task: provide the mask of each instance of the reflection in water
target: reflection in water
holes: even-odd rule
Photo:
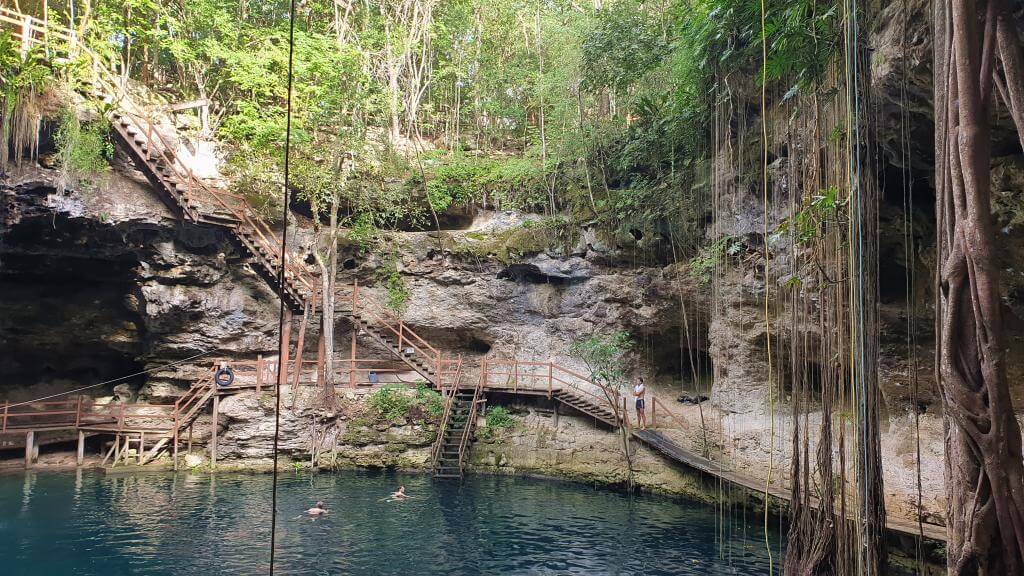
[[[31,470],[27,470],[24,474],[24,478],[22,490],[22,514],[26,513],[30,504],[37,474]]]
[[[628,495],[564,483],[507,477],[471,476],[465,482],[435,481],[426,476],[373,472],[347,472],[282,476],[279,495],[278,570],[280,574],[587,574],[767,574],[767,566],[759,517],[722,516],[713,508],[655,497]],[[0,556],[5,562],[5,574],[156,575],[213,573],[249,575],[267,572],[269,558],[271,478],[266,475],[225,474],[214,476],[182,473],[114,477],[87,473],[0,476]],[[331,515],[314,521],[300,513],[322,499]],[[412,497],[403,502],[380,501],[402,483]]]

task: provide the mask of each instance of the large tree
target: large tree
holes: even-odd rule
[[[997,92],[1010,111],[1021,111],[1022,82],[1017,24],[1006,0],[951,0],[934,3],[934,60],[936,132],[937,252],[936,368],[945,414],[948,567],[951,574],[1011,575],[1024,574],[1024,470],[1020,430],[1011,401],[1005,367],[1004,342],[993,217],[990,204],[991,121]]]

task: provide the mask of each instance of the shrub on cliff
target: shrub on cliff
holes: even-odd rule
[[[440,394],[423,384],[419,384],[414,390],[400,384],[386,384],[374,392],[369,398],[369,404],[380,419],[393,422],[405,418],[411,420],[435,420],[443,413],[443,400]]]

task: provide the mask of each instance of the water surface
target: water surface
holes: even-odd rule
[[[279,492],[277,573],[282,575],[599,574],[767,575],[768,568],[760,517],[723,514],[715,508],[656,496],[629,496],[618,492],[556,481],[470,474],[464,482],[435,481],[425,475],[355,472],[282,474]],[[0,573],[7,575],[121,575],[266,574],[269,561],[271,476],[252,474],[151,474],[119,477],[93,473],[40,473],[0,476]],[[297,516],[320,498],[332,514],[316,521]],[[401,482],[413,498],[400,504],[380,501]],[[778,568],[778,532],[769,534]]]

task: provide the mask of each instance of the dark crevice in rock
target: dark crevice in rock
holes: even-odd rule
[[[644,335],[640,337],[641,346],[640,350],[646,361],[654,370],[653,377],[678,389],[693,390],[698,388],[704,391],[710,390],[714,366],[712,358],[707,349],[709,343],[707,326],[694,324],[690,326],[691,331],[688,338],[682,326],[669,326],[657,333]]]
[[[551,284],[559,286],[566,286],[583,282],[588,279],[588,275],[573,275],[572,273],[546,272],[539,266],[535,264],[513,264],[498,272],[497,278],[527,284]]]
[[[137,291],[134,280],[139,261],[115,227],[92,221],[35,217],[21,220],[0,239],[0,380],[15,398],[32,385],[32,394],[62,391],[76,386],[93,384],[141,371],[140,357],[145,347],[143,323],[137,309]],[[136,378],[130,384],[141,385],[144,379]],[[112,386],[94,392],[109,393]]]

